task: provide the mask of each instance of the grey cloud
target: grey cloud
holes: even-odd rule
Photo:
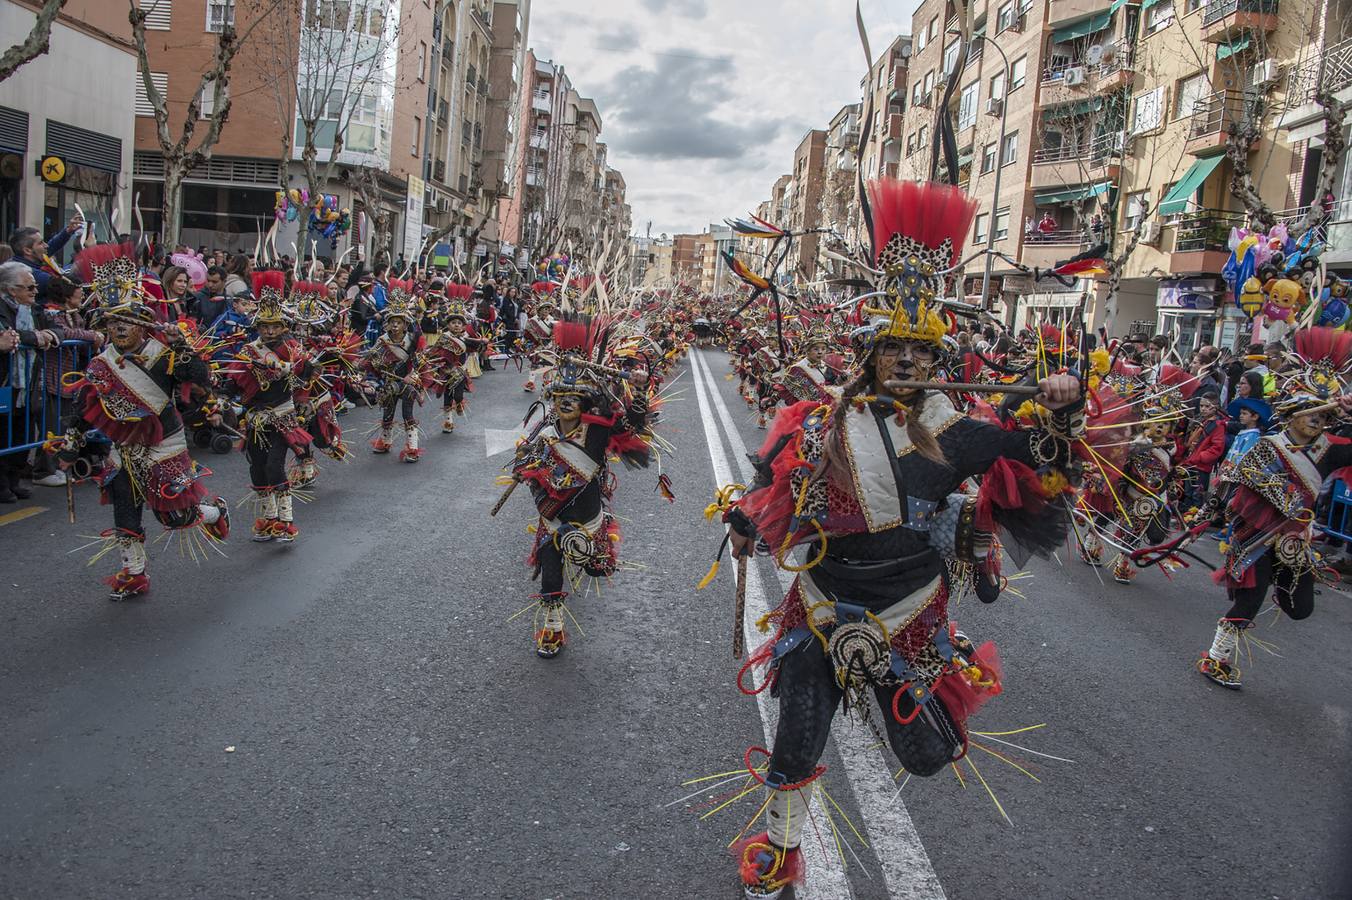
[[[694,19],[702,19],[707,13],[706,0],[641,0],[641,5],[650,11],[661,14],[668,13]]]
[[[640,32],[637,27],[628,23],[622,23],[610,29],[599,31],[596,35],[598,45],[607,50],[624,51],[635,49],[638,45],[640,37]]]
[[[737,72],[730,57],[688,57],[675,53],[658,57],[653,70],[632,66],[618,73],[604,97],[611,143],[626,156],[655,160],[703,159],[742,160],[753,146],[777,136],[783,124],[763,117],[747,117],[735,122],[716,116],[714,110],[732,97],[731,84]]]

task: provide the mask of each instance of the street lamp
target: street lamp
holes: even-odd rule
[[[999,45],[984,34],[975,37],[984,41],[998,52],[1003,61],[1001,107],[999,137],[996,147],[996,161],[994,187],[994,205],[991,211],[991,219],[989,223],[986,243],[980,305],[985,310],[990,283],[993,255],[995,224],[998,213],[1003,165],[1003,153],[1007,119],[1007,105],[1005,101],[1010,89],[1011,78],[1010,65],[1007,55]],[[961,32],[955,28],[949,28],[946,33],[961,37]],[[967,49],[970,53],[970,44]]]

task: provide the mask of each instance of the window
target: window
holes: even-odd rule
[[[153,117],[155,113],[154,107],[150,100],[142,77],[138,71],[135,81],[135,116]],[[167,73],[159,73],[151,72],[150,78],[156,90],[162,98],[167,100]]]
[[[1174,119],[1187,117],[1203,110],[1207,99],[1211,92],[1211,87],[1206,74],[1201,72],[1178,81],[1175,99]]]
[[[427,46],[425,42],[420,41],[418,47],[417,80],[424,83],[426,75],[426,66]]]
[[[957,129],[961,130],[971,127],[975,124],[979,99],[979,82],[975,81],[962,89],[961,93],[957,123]]]
[[[990,83],[989,96],[996,99],[1003,99],[1005,92],[1005,73],[1001,72],[990,78]]]
[[[221,32],[226,25],[234,26],[234,0],[208,0],[206,7],[207,16],[206,25],[206,30],[210,32]]]
[[[1018,131],[1005,136],[1001,156],[1001,161],[1002,165],[1008,165],[1017,161],[1018,143]]]
[[[1207,4],[1207,0],[1186,0],[1185,5],[1185,12],[1190,13],[1204,8]]]
[[[1010,220],[1010,207],[1005,207],[995,212],[994,227],[994,235],[996,240],[1002,240],[1008,236]]]
[[[906,141],[906,153],[908,157],[913,154],[915,150],[915,134],[908,134]]]
[[[419,148],[421,143],[422,127],[422,119],[418,116],[413,116],[414,130],[411,146],[411,155],[416,158],[419,154]]]
[[[996,142],[993,141],[986,144],[983,149],[980,170],[981,175],[988,174],[994,171],[996,163],[996,155],[997,153]]]
[[[990,219],[990,213],[981,213],[976,216],[974,232],[974,243],[980,245],[985,243],[988,238]]]
[[[1124,229],[1129,230],[1136,230],[1143,223],[1149,207],[1149,190],[1126,194]]]
[[[924,50],[928,44],[928,34],[926,29],[922,29],[917,35],[915,41],[917,53]]]
[[[997,12],[996,35],[1007,30],[1011,27],[1014,17],[1014,9],[1012,1],[1000,5]]]
[[[1171,24],[1174,18],[1173,4],[1168,0],[1163,0],[1150,7],[1147,13],[1146,34],[1154,34]]]
[[[958,57],[961,41],[956,39],[945,47],[943,57],[943,71],[945,75],[952,73],[957,68]]]
[[[1010,65],[1010,85],[1009,89],[1013,91],[1023,86],[1026,80],[1027,66],[1027,57],[1023,56],[1013,61]]]
[[[215,114],[215,86],[214,81],[209,80],[202,87],[199,94],[199,117],[202,119],[209,119]],[[228,84],[226,88],[223,92],[223,96],[228,96]]]
[[[1137,96],[1133,98],[1133,133],[1137,134],[1155,129],[1162,124],[1162,120],[1164,93],[1164,87],[1160,86],[1151,91]]]
[[[139,0],[138,5],[146,15],[145,24],[146,30],[171,30],[172,6],[172,0]]]
[[[924,77],[923,82],[923,94],[930,94],[934,86],[936,74],[934,70],[930,70]]]
[[[917,148],[920,149],[924,147],[928,140],[928,130],[927,126],[922,125],[917,133]]]
[[[930,42],[934,42],[938,38],[939,32],[939,16],[935,16],[931,18],[928,26],[929,38]]]
[[[923,88],[920,81],[913,82],[912,91],[912,105],[915,106],[920,104],[923,93]]]

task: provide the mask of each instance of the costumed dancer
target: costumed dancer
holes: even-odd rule
[[[1163,541],[1168,534],[1171,517],[1170,495],[1175,482],[1174,460],[1178,447],[1175,429],[1184,418],[1181,402],[1174,390],[1167,390],[1147,400],[1143,406],[1137,435],[1130,446],[1115,495],[1121,505],[1113,524],[1113,534],[1119,544],[1133,550]],[[1138,572],[1130,558],[1130,551],[1119,551],[1112,561],[1111,575],[1118,584],[1131,584]]]
[[[452,433],[455,428],[454,415],[466,415],[466,393],[474,390],[467,368],[470,359],[489,343],[471,334],[469,330],[470,311],[462,299],[448,299],[444,301],[441,319],[442,330],[428,346],[426,354],[435,376],[432,391],[443,399],[442,433]]]
[[[805,355],[789,366],[778,381],[778,387],[785,403],[789,405],[803,400],[814,400],[820,403],[830,401],[830,394],[825,390],[829,386],[837,384],[839,380],[837,373],[824,362],[832,342],[830,331],[823,327],[817,326],[805,331],[801,343]]]
[[[130,246],[104,244],[81,251],[75,268],[92,283],[91,294],[99,305],[97,317],[108,329],[110,342],[82,373],[73,373],[67,384],[77,392],[80,414],[56,448],[61,463],[72,463],[83,445],[85,432],[96,428],[114,444],[102,470],[94,475],[101,487],[102,502],[113,506],[114,528],[103,535],[109,549],[116,546],[122,566],[107,580],[112,601],[146,593],[150,586],[142,518],[146,505],[165,528],[180,532],[199,527],[210,542],[225,541],[230,525],[227,504],[220,496],[211,500],[201,480],[208,473],[189,456],[184,423],[173,399],[191,385],[209,391],[212,379],[207,362],[189,349],[178,329],[161,325],[143,299]]]
[[[1314,328],[1295,333],[1295,345],[1307,368],[1285,383],[1286,398],[1276,403],[1276,415],[1283,428],[1277,433],[1261,435],[1239,459],[1223,463],[1216,476],[1232,490],[1226,511],[1229,524],[1221,546],[1226,562],[1213,578],[1226,587],[1231,606],[1217,624],[1210,649],[1197,661],[1198,672],[1218,684],[1236,690],[1242,685],[1236,654],[1240,635],[1252,625],[1270,591],[1277,608],[1293,619],[1306,619],[1314,610],[1314,582],[1322,563],[1310,543],[1315,535],[1314,511],[1324,479],[1352,463],[1352,443],[1335,442],[1325,433],[1340,414],[1352,413],[1352,395],[1342,394],[1339,380],[1352,356],[1352,334],[1327,328]]]
[[[558,288],[552,282],[535,282],[532,286],[534,305],[527,318],[521,340],[528,368],[527,378],[523,385],[523,392],[532,393],[536,390],[537,370],[548,365],[546,359],[551,343],[555,322],[555,313],[559,307],[550,293]]]
[[[301,281],[293,284],[287,315],[293,326],[293,333],[312,363],[308,377],[300,386],[294,396],[300,422],[313,441],[298,452],[296,465],[287,475],[293,489],[307,487],[315,482],[319,471],[314,452],[317,447],[335,460],[342,461],[351,456],[343,440],[337,414],[347,377],[353,374],[362,350],[361,337],[345,331],[335,332],[338,318],[334,309],[324,300],[328,292],[322,283]]]
[[[766,619],[777,629],[746,665],[769,664],[780,707],[776,737],[763,769],[749,761],[750,773],[768,788],[767,830],[736,845],[747,897],[774,897],[804,874],[800,846],[811,784],[825,770],[819,763],[839,703],[872,723],[870,692],[881,707],[887,740],[909,773],[931,776],[967,752],[966,717],[1001,688],[993,645],[977,648],[950,624],[944,551],[971,554],[1000,527],[1009,551],[1049,553],[1065,534],[1062,494],[1072,469],[1070,445],[1083,429],[1082,386],[1074,375],[1050,375],[1038,383],[1042,428],[1005,428],[967,418],[942,392],[891,387],[895,380],[928,379],[940,363],[949,326],[935,300],[970,228],[976,205],[956,187],[887,180],[870,184],[869,228],[884,293],[863,309],[869,323],[853,334],[860,373],[825,404],[807,400],[781,411],[755,461],[758,476],[752,488],[724,514],[735,556],[768,546],[780,566],[800,573],[780,606]],[[984,474],[980,496],[954,495],[964,480]],[[806,564],[791,565],[787,555],[796,545],[806,549]]]
[[[597,368],[592,355],[604,357],[604,329],[584,323],[562,321],[555,326],[554,340],[561,354],[576,353],[580,362],[560,361],[547,386],[545,395],[550,405],[539,425],[518,446],[511,466],[512,482],[526,482],[539,513],[528,563],[540,581],[536,617],[535,647],[539,657],[556,657],[567,641],[564,617],[569,585],[575,588],[584,576],[609,577],[618,567],[619,524],[609,510],[610,475],[606,460],[616,454],[628,465],[647,467],[651,449],[646,435],[648,407],[647,390],[628,391],[627,384],[645,384],[646,373],[634,370],[619,381],[614,367]]]
[[[372,451],[377,454],[388,454],[392,448],[392,436],[396,407],[401,411],[406,444],[399,454],[399,460],[410,463],[417,462],[423,452],[419,445],[419,423],[414,414],[415,405],[421,405],[424,394],[432,379],[424,352],[425,343],[422,337],[412,332],[412,325],[416,318],[415,310],[404,292],[397,289],[391,292],[390,299],[382,313],[383,330],[367,354],[367,367],[380,381],[376,399],[382,409],[379,433],[371,442]]]
[[[302,344],[289,336],[289,325],[283,305],[284,273],[277,271],[254,272],[253,287],[259,302],[254,324],[258,337],[241,348],[226,369],[244,408],[244,443],[257,509],[253,530],[253,541],[291,543],[299,535],[294,520],[293,495],[285,467],[289,450],[302,457],[313,439],[300,422],[295,398],[315,372]]]

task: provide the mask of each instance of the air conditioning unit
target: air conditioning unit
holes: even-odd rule
[[[992,97],[987,99],[986,104],[986,114],[995,117],[1000,117],[1003,113],[1003,98]]]
[[[1085,67],[1081,66],[1074,66],[1065,70],[1064,77],[1064,83],[1068,86],[1076,86],[1084,84],[1086,80],[1087,74]]]
[[[1013,32],[1020,33],[1024,31],[1025,23],[1025,14],[1021,13],[1011,21],[1008,30]]]
[[[1094,45],[1089,47],[1086,53],[1086,62],[1090,65],[1098,65],[1103,61],[1104,53],[1104,45]]]
[[[437,197],[435,208],[438,213],[445,213],[449,212],[450,206],[450,201],[448,197],[443,195]]]
[[[917,100],[913,104],[913,106],[927,109],[930,108],[932,101],[932,92],[926,92]]]
[[[1158,221],[1152,219],[1141,224],[1139,229],[1140,235],[1140,243],[1152,246],[1158,245],[1161,235],[1161,229]]]
[[[1252,69],[1252,83],[1256,86],[1268,86],[1275,83],[1278,79],[1278,66],[1276,60],[1268,58],[1257,62]]]

